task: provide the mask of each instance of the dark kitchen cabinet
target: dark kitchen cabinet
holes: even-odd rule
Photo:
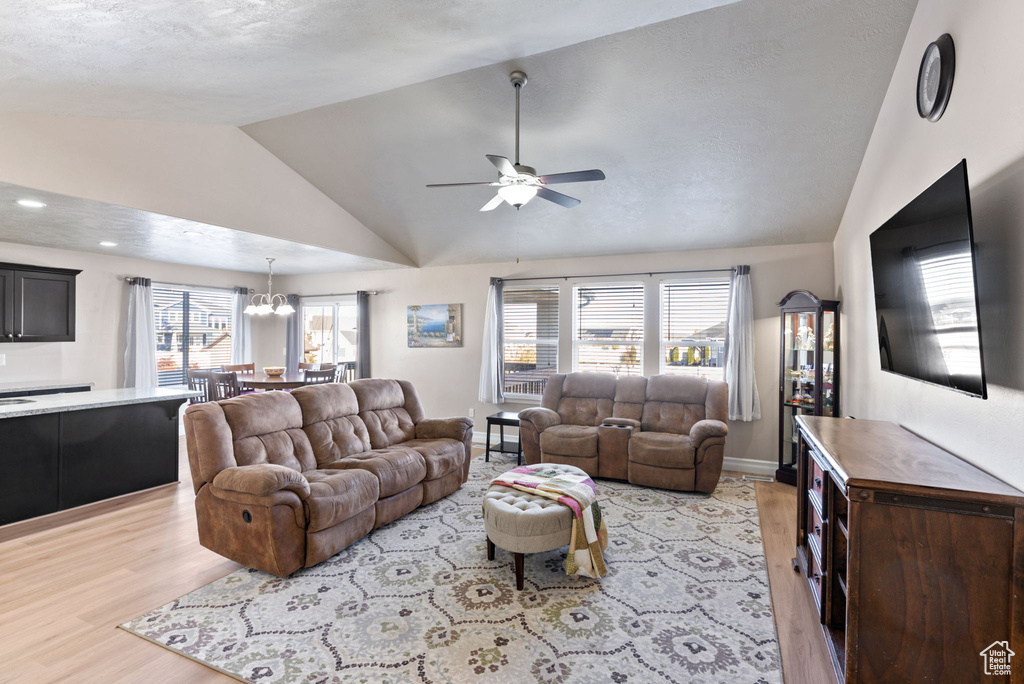
[[[59,428],[60,414],[52,413],[0,420],[0,525],[55,512],[59,506]]]
[[[75,341],[76,277],[80,270],[48,268],[18,264],[0,263],[0,342],[54,342]]]

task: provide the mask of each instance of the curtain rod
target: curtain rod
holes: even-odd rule
[[[667,271],[648,271],[632,273],[601,274],[589,275],[553,276],[528,277],[512,278],[496,278],[504,282],[556,279],[563,279],[594,278],[634,276],[640,276],[645,275],[649,276],[658,275],[696,273],[725,272],[734,272],[736,268],[721,268],[719,269],[699,269]]]
[[[348,296],[355,296],[358,292],[349,292],[347,293],[333,293],[321,294],[299,295],[300,298],[329,297]],[[364,291],[369,295],[378,295],[380,291]]]
[[[213,290],[234,292],[238,287],[225,287],[198,285],[190,284],[172,283],[160,280],[149,278],[152,282],[156,284],[193,290],[199,289],[206,290]],[[126,276],[123,280],[128,283],[140,276]],[[250,295],[256,291],[251,288],[247,288]]]

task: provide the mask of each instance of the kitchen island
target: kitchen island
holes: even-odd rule
[[[182,403],[198,393],[183,389],[134,388],[18,397],[0,399],[0,525],[6,524],[177,481],[178,445],[178,410]]]

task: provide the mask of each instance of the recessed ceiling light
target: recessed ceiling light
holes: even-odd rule
[[[26,199],[17,199],[17,204],[23,207],[30,208],[43,208],[47,206],[45,203],[36,200]]]
[[[116,242],[108,241],[101,241],[99,246],[110,247],[116,247],[117,243]]]
[[[197,230],[184,230],[183,233],[184,235],[192,237],[201,237],[205,234]]]

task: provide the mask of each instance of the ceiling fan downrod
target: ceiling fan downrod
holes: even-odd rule
[[[514,85],[516,98],[515,107],[515,160],[514,165],[520,166],[520,93],[521,89],[527,82],[527,76],[524,71],[517,70],[510,73],[510,82]]]

